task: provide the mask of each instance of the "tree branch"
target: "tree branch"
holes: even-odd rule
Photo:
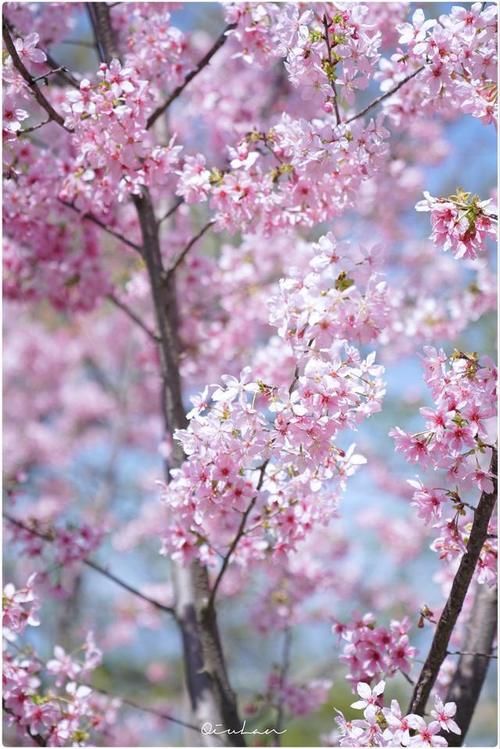
[[[69,133],[74,131],[70,128],[66,127],[64,123],[64,119],[52,106],[40,89],[36,81],[31,75],[20,58],[11,35],[7,22],[4,17],[3,22],[3,38],[5,45],[14,65],[28,86],[32,94],[40,106],[47,112],[49,119],[55,122]]]
[[[174,273],[178,267],[182,262],[187,254],[197,241],[214,225],[215,221],[211,220],[192,238],[179,254],[175,260],[172,265],[166,272],[168,276]]]
[[[50,123],[51,119],[49,117],[48,119],[36,124],[32,126],[21,130],[17,132],[17,136],[20,137],[24,135],[30,134],[30,133],[35,131]]]
[[[73,204],[58,197],[60,203],[76,212],[81,216],[82,220],[86,220],[90,221],[98,226],[115,238],[119,240],[141,254],[142,256],[143,249],[141,246],[135,243],[116,231],[92,214],[87,212],[82,212]]]
[[[117,699],[123,704],[133,708],[156,716],[162,719],[200,733],[200,727],[196,725],[162,712],[155,709],[138,703],[128,698],[116,694],[100,687],[90,684],[92,690],[112,699]],[[33,654],[33,660],[36,660],[43,668],[47,668],[47,663],[37,655]],[[41,746],[46,746],[46,741],[39,737],[40,741],[28,731],[29,735]],[[3,709],[9,714],[16,717],[14,713],[5,705],[5,701],[3,701]],[[17,651],[22,654],[23,650],[15,643],[10,643],[13,644]],[[77,682],[87,685],[87,682]]]
[[[66,66],[61,65],[54,59],[50,53],[44,50],[47,60],[47,62],[51,68],[48,75],[55,74],[69,85],[78,90],[80,89],[80,83],[73,75]],[[42,78],[47,76],[39,76]]]
[[[423,715],[430,692],[436,680],[443,662],[446,657],[450,638],[461,610],[473,576],[480,554],[488,534],[488,527],[496,501],[497,479],[497,450],[494,449],[491,461],[490,470],[495,477],[494,482],[494,489],[491,494],[483,492],[477,506],[466,549],[454,578],[450,593],[438,622],[430,650],[419,677],[407,712]]]
[[[188,566],[174,564],[174,580],[176,591],[176,617],[181,630],[185,670],[188,690],[193,710],[199,722],[220,723],[233,731],[230,742],[239,746],[244,744],[236,703],[236,698],[229,683],[214,608],[208,609],[205,602],[208,598],[208,572],[197,561]],[[185,428],[187,424],[182,398],[182,392],[178,361],[180,349],[178,334],[179,327],[175,285],[175,272],[167,273],[164,267],[159,242],[159,229],[150,195],[147,189],[143,188],[142,195],[133,196],[141,228],[145,261],[150,283],[160,341],[159,345],[162,382],[161,405],[166,433],[172,436],[175,430]],[[183,447],[174,439],[169,464],[178,468],[184,460]],[[169,466],[165,465],[165,481],[170,482]],[[215,742],[216,737],[205,737],[205,742]]]
[[[104,2],[86,2],[87,11],[94,33],[98,54],[101,61],[109,64],[113,58],[119,58],[115,36],[112,27],[110,17],[110,7]]]
[[[498,658],[497,654],[491,653],[486,653],[474,651],[447,651],[447,655],[452,656],[450,655],[471,656],[478,658],[483,658],[496,659]]]
[[[112,293],[107,294],[107,299],[118,308],[122,310],[126,315],[144,331],[148,337],[156,343],[159,341],[159,337],[151,330],[148,327],[136,314],[133,310],[129,307]]]
[[[175,213],[180,206],[184,203],[184,198],[180,197],[175,202],[171,208],[158,220],[158,225],[159,225],[164,221],[166,220]]]
[[[138,703],[130,699],[112,693],[104,689],[91,686],[93,690],[111,698],[118,699],[122,703],[127,706],[153,715],[159,718],[176,724],[194,731],[199,735],[200,733],[200,727],[196,725],[174,717],[168,714]]]
[[[208,572],[198,561],[188,565],[173,564],[176,593],[175,614],[182,634],[184,664],[188,690],[193,710],[200,724],[208,720],[214,724],[220,723],[232,731],[229,743],[240,746],[245,744],[237,709],[236,697],[229,683],[215,612],[206,610],[205,602],[208,597]],[[142,235],[143,256],[148,273],[160,341],[159,346],[162,384],[160,401],[165,432],[172,437],[175,430],[187,426],[187,421],[183,405],[179,361],[180,347],[179,326],[174,273],[167,274],[163,265],[159,239],[159,227],[149,191],[144,187],[140,195],[133,196]],[[98,10],[93,18],[95,35],[101,50],[107,58],[113,52],[106,42],[112,35],[108,6],[101,2],[89,4]],[[183,447],[174,439],[169,461],[172,466],[180,466],[184,459]],[[203,738],[206,744],[219,744],[218,736],[208,736]],[[176,97],[200,70],[196,69],[178,90]],[[205,66],[216,50],[212,49],[202,62]],[[165,462],[165,480],[170,481],[169,465]],[[226,40],[221,39],[219,46]]]
[[[383,101],[391,96],[407,83],[420,73],[426,67],[423,65],[403,79],[388,91],[375,99],[362,110],[345,121],[347,124],[365,115],[369,111]]]
[[[173,608],[163,604],[156,600],[151,598],[132,586],[128,583],[89,558],[83,558],[81,562],[99,573],[119,586],[158,609],[175,617],[175,612]],[[49,532],[43,532],[31,527],[20,520],[4,512],[3,517],[13,525],[47,542],[51,543],[55,541],[54,535]]]
[[[235,550],[243,534],[247,520],[257,500],[258,494],[255,494],[243,514],[236,534],[223,560],[221,568],[212,587],[211,593],[207,605],[207,609],[213,609],[217,592],[228,565],[231,557]],[[256,493],[261,489],[266,469],[269,461],[267,459],[260,469],[260,474],[256,489]]]
[[[470,651],[462,652],[446,696],[446,702],[451,701],[455,702],[457,706],[455,719],[461,730],[461,735],[451,734],[447,735],[448,746],[461,746],[465,740],[481,691],[491,659],[498,657],[491,653],[497,632],[497,588],[492,589],[486,584],[478,584],[464,639]]]
[[[337,90],[336,86],[335,81],[332,76],[330,83],[334,96],[334,107],[336,119],[336,123],[338,126],[341,122],[341,118],[338,105],[338,101]],[[328,30],[329,25],[328,20],[326,13],[325,13],[322,20],[323,24],[328,55],[328,61],[331,65],[331,45]]]
[[[177,86],[164,103],[153,112],[148,119],[147,124],[147,129],[151,128],[157,120],[168,108],[177,97],[183,92],[186,87],[208,64],[217,51],[221,48],[226,41],[228,32],[236,28],[236,24],[234,23],[226,26],[223,31],[210,49],[199,62],[196,67],[187,74],[181,84]]]

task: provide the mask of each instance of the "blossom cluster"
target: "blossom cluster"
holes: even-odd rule
[[[171,14],[172,4],[159,2],[154,4],[136,2],[123,6],[115,6],[111,18],[113,27],[124,52],[126,66],[133,69],[135,78],[147,80],[151,89],[158,87],[158,92],[155,97],[157,102],[165,89],[171,89],[180,84],[189,68],[191,60],[191,39],[172,23]]]
[[[38,557],[45,546],[42,539],[35,534],[45,535],[47,540],[50,540],[55,559],[62,565],[68,565],[86,558],[98,547],[102,539],[103,531],[86,524],[76,527],[59,528],[55,527],[45,531],[39,522],[34,533],[29,530],[15,527],[12,530],[14,540],[23,544],[23,551],[27,556]]]
[[[431,216],[432,231],[431,238],[435,245],[446,251],[450,248],[456,258],[475,258],[485,250],[485,244],[488,235],[496,235],[496,222],[488,210],[491,200],[480,201],[479,198],[463,191],[460,191],[448,198],[436,198],[424,191],[424,199],[416,204],[416,210],[430,212]]]
[[[496,122],[495,83],[497,54],[496,31],[497,6],[493,3],[487,5],[477,2],[466,8],[453,6],[449,14],[443,14],[437,19],[426,19],[423,10],[419,8],[414,13],[411,21],[399,25],[399,43],[403,46],[381,64],[382,90],[386,92],[409,75],[414,74],[418,81],[402,88],[387,102],[385,109],[390,118],[396,123],[403,121],[407,116],[447,110],[467,112],[487,123]]]
[[[360,699],[351,705],[354,710],[363,710],[363,719],[346,720],[342,712],[337,710],[337,721],[338,729],[332,737],[332,745],[347,746],[393,746],[410,747],[448,746],[447,740],[441,735],[443,731],[460,735],[461,731],[454,719],[456,711],[456,704],[451,702],[444,704],[439,697],[435,698],[433,708],[430,712],[431,721],[427,721],[419,715],[403,713],[398,701],[393,699],[389,708],[385,707],[383,695],[385,688],[385,682],[381,681],[371,689],[365,682],[358,682],[356,690]]]
[[[6,584],[3,591],[3,598],[2,605],[4,637],[8,639],[14,639],[18,633],[22,633],[27,626],[39,626],[39,620],[37,614],[39,607],[39,602],[34,592],[34,586],[36,578],[36,573],[29,577],[24,587],[18,589],[11,583]]]
[[[4,248],[4,271],[3,286],[6,299],[22,302],[48,300],[56,310],[89,311],[112,287],[102,267],[97,227],[88,221],[75,221],[74,213],[63,207],[54,191],[54,181],[58,184],[70,167],[66,157],[41,152],[31,144],[19,140],[4,150],[5,176],[3,187],[3,206],[6,225]]]
[[[72,171],[65,180],[60,193],[60,197],[73,203],[83,211],[97,205],[102,212],[132,193],[137,194],[142,186],[165,186],[174,172],[181,147],[174,145],[174,138],[165,146],[153,145],[147,131],[147,118],[153,108],[153,97],[147,80],[137,79],[133,68],[124,67],[114,58],[109,64],[102,63],[99,68],[96,83],[83,78],[79,90],[67,92],[65,126],[74,130],[73,143],[76,153]]]
[[[28,626],[36,626],[40,623],[36,614],[40,606],[39,598],[35,590],[36,575],[32,575],[23,588],[17,589],[10,583],[5,586],[3,593],[4,652],[3,659],[3,699],[9,725],[15,726],[20,736],[28,736],[38,743],[48,746],[86,745],[93,731],[103,729],[107,722],[113,721],[118,703],[96,697],[88,686],[82,683],[101,662],[101,653],[95,644],[92,633],[88,634],[86,641],[82,648],[83,660],[78,660],[57,645],[54,650],[54,657],[45,664],[31,648],[22,648],[15,642]],[[54,679],[53,685],[46,682]]]
[[[203,155],[192,157],[182,170],[177,192],[199,202],[206,200],[208,195],[218,228],[235,232],[242,227],[262,230],[267,235],[302,225],[308,227],[338,215],[353,203],[360,185],[377,171],[387,152],[386,141],[389,135],[379,118],[366,124],[361,121],[337,126],[323,121],[292,117],[285,112],[274,126],[266,131],[251,131],[234,146],[228,146],[228,158],[232,168],[228,171],[207,169]]]
[[[328,522],[336,508],[334,484],[344,489],[347,477],[365,460],[350,447],[346,452],[334,443],[341,430],[355,429],[360,422],[378,410],[383,393],[382,372],[372,352],[363,360],[359,351],[346,341],[368,342],[378,336],[386,314],[385,284],[351,248],[337,245],[330,234],[315,244],[307,275],[282,280],[279,293],[271,304],[270,320],[281,338],[289,344],[296,364],[296,375],[288,387],[278,387],[254,379],[250,368],[244,369],[239,378],[223,376],[221,385],[213,385],[193,400],[189,428],[175,433],[188,458],[180,469],[172,469],[172,482],[165,488],[164,498],[173,515],[163,550],[184,561],[197,557],[212,563],[237,534],[243,534],[242,520],[249,523],[235,555],[241,561],[262,558],[266,549],[280,555],[291,550],[316,522]]]
[[[29,97],[25,83],[19,74],[14,68],[9,58],[3,72],[3,78],[6,84],[7,93],[3,101],[3,139],[7,142],[15,141],[23,127],[22,123],[29,117]],[[23,37],[14,38],[14,46],[21,62],[28,71],[38,72],[43,67],[46,60],[46,55],[39,47],[40,38],[38,33],[32,32]],[[20,95],[26,102],[26,109],[19,107]]]
[[[490,358],[456,350],[449,359],[443,351],[427,347],[423,361],[425,372],[424,378],[430,389],[434,402],[434,408],[423,407],[420,411],[425,420],[425,429],[412,435],[397,427],[390,432],[395,441],[396,450],[401,451],[408,461],[437,472],[441,475],[440,486],[433,486],[430,481],[418,479],[408,481],[415,490],[412,501],[420,518],[437,530],[439,534],[431,546],[442,559],[451,562],[465,551],[471,525],[473,506],[470,500],[480,492],[493,493],[495,476],[486,462],[492,454],[492,439],[490,434],[496,415],[496,368]],[[478,565],[478,580],[495,584],[497,551],[492,539],[488,539],[483,548]]]
[[[238,26],[231,33],[231,38],[239,43],[233,57],[241,57],[249,64],[262,64],[275,57],[283,57],[288,77],[293,86],[300,88],[301,96],[305,99],[312,99],[329,114],[333,112],[337,97],[352,104],[353,90],[367,87],[379,57],[378,51],[382,41],[383,14],[375,12],[366,4],[351,6],[320,3],[313,7],[303,9],[295,5],[272,3],[261,4],[241,3],[227,6],[226,19]]]
[[[410,644],[408,633],[411,626],[407,617],[401,621],[392,621],[389,627],[377,626],[373,615],[370,613],[348,624],[335,622],[332,628],[333,632],[339,635],[346,643],[339,659],[348,666],[348,673],[346,679],[354,685],[359,682],[369,683],[382,677],[392,676],[399,671],[408,676],[417,650]]]
[[[5,5],[5,16],[18,33],[24,37],[24,41],[33,34],[37,35],[36,43],[44,47],[61,41],[75,27],[75,16],[72,8],[63,4],[51,2],[28,6],[23,2],[10,2]]]

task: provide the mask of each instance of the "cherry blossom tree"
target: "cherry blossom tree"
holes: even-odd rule
[[[492,252],[497,223],[494,183],[474,167],[475,150],[494,160],[488,144],[457,153],[456,128],[465,127],[489,144],[496,121],[496,4],[316,3],[239,3],[218,5],[136,2],[8,3],[3,8],[4,154],[5,473],[4,710],[7,745],[70,746],[228,745],[431,746],[461,746],[477,711],[491,699],[482,687],[496,658],[497,525],[496,371],[491,329],[496,300]],[[383,556],[383,578],[372,574]]]

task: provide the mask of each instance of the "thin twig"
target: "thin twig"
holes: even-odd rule
[[[180,197],[173,205],[165,214],[163,217],[158,220],[158,225],[161,225],[161,223],[171,217],[184,202],[184,198]]]
[[[58,76],[71,86],[79,90],[80,88],[80,83],[73,75],[66,66],[61,65],[54,59],[50,53],[44,50],[47,60],[47,64],[49,64],[52,69],[52,72],[56,72]]]
[[[499,657],[495,654],[490,654],[477,652],[461,651],[447,651],[447,656],[453,655],[481,657],[486,658],[496,659]]]
[[[120,309],[134,322],[156,343],[159,341],[159,337],[138,317],[134,311],[112,293],[107,294],[107,299],[117,307]]]
[[[406,672],[402,671],[400,671],[400,672],[407,682],[413,686],[414,686],[415,682]]]
[[[171,276],[182,262],[187,254],[193,246],[211,227],[215,222],[211,220],[192,238],[179,254],[177,258],[174,261],[170,268],[166,271],[167,277]]]
[[[81,211],[73,204],[60,198],[59,197],[59,202],[76,212],[80,215],[83,220],[88,220],[95,224],[115,238],[121,241],[138,252],[142,255],[142,247],[135,243],[116,231],[99,219],[90,213]]]
[[[226,26],[226,27],[209,50],[199,62],[196,67],[187,74],[181,84],[177,86],[164,103],[153,112],[148,119],[146,128],[148,129],[153,126],[156,121],[168,108],[177,97],[183,92],[186,87],[208,64],[217,51],[221,48],[226,41],[228,32],[236,28],[236,24],[234,23]]]
[[[207,610],[213,610],[217,592],[228,565],[231,558],[243,534],[247,520],[257,500],[258,494],[256,493],[250,502],[243,514],[236,534],[223,560],[221,567],[213,585],[207,605]],[[269,460],[266,460],[260,468],[260,476],[256,488],[256,492],[260,491],[264,479],[265,473]]]
[[[80,561],[87,566],[98,572],[124,589],[158,609],[175,617],[175,612],[173,608],[158,601],[146,595],[109,571],[96,562],[88,558],[84,558]],[[13,525],[47,542],[51,543],[55,541],[55,536],[48,532],[43,532],[31,527],[20,520],[4,512],[2,516]]]
[[[161,719],[166,720],[194,731],[200,734],[200,727],[196,725],[174,717],[150,707],[142,705],[128,698],[113,694],[106,690],[92,686],[91,687],[93,690],[111,698],[118,699],[122,703],[127,706],[156,716]]]
[[[38,81],[47,79],[52,75],[57,74],[63,70],[64,68],[60,67],[58,68],[53,68],[48,71],[47,72],[36,77],[32,79],[33,84],[38,82]]]
[[[50,119],[55,122],[68,132],[74,132],[71,128],[65,126],[64,121],[64,117],[57,112],[43,94],[35,80],[31,75],[20,58],[16,48],[6,21],[4,17],[3,22],[3,38],[5,45],[14,65],[28,86],[37,102],[47,113]]]
[[[334,95],[334,107],[336,119],[336,123],[338,126],[341,122],[341,118],[338,106],[338,102],[337,91],[336,87],[335,80],[329,78],[331,87]],[[331,46],[328,31],[328,20],[326,14],[324,14],[323,19],[323,23],[325,34],[325,38],[328,54],[328,61],[331,65]]]
[[[361,117],[384,100],[392,95],[422,71],[426,67],[423,65],[403,79],[388,91],[375,99],[363,109],[345,121],[347,124]]]
[[[21,130],[17,132],[17,136],[20,137],[35,131],[48,124],[52,121],[49,117],[48,119],[41,122],[35,125]]]

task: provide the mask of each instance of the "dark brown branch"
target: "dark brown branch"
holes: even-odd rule
[[[383,101],[391,96],[407,83],[419,74],[425,68],[424,64],[412,73],[407,76],[385,93],[375,99],[362,110],[346,120],[346,124],[347,124],[365,115],[369,111]]]
[[[226,41],[228,32],[236,28],[236,24],[228,24],[210,49],[199,62],[196,67],[187,74],[181,84],[177,86],[164,103],[153,112],[148,119],[147,124],[147,129],[153,126],[157,120],[179,96],[190,82],[207,66],[214,55],[223,45]]]
[[[134,311],[112,293],[107,294],[107,299],[118,308],[122,310],[127,316],[145,332],[148,337],[156,343],[159,341],[159,337],[151,330],[148,327]]]
[[[119,59],[119,54],[116,45],[116,41],[110,19],[110,7],[104,2],[87,2],[86,5],[88,14],[94,33],[98,54],[101,61],[109,64],[113,58]]]
[[[473,576],[480,554],[488,534],[488,525],[492,515],[496,500],[497,452],[495,448],[492,456],[490,470],[495,477],[494,482],[494,489],[492,493],[483,492],[476,509],[470,534],[466,549],[454,578],[449,596],[447,600],[437,625],[429,653],[421,671],[409,706],[408,713],[424,714],[428,698],[447,654],[449,641],[461,610]]]
[[[65,126],[64,121],[64,117],[57,112],[46,98],[40,89],[36,81],[31,75],[20,58],[9,30],[5,17],[3,20],[3,38],[5,45],[14,65],[28,86],[35,99],[42,108],[47,112],[49,119],[55,122],[68,132],[72,132],[72,129]]]
[[[74,204],[59,198],[60,203],[78,213],[82,219],[90,221],[98,226],[115,238],[119,240],[141,254],[142,256],[142,247],[135,243],[116,231],[92,214],[80,211]]]
[[[455,719],[461,730],[461,735],[447,734],[448,746],[461,746],[465,739],[476,708],[491,659],[498,657],[491,652],[497,632],[497,588],[491,589],[487,584],[477,585],[475,597],[469,618],[464,639],[470,651],[462,652],[446,696],[446,701],[456,702],[457,708]]]
[[[84,557],[80,562],[91,568],[129,592],[160,610],[171,615],[175,615],[174,609],[151,598],[132,586],[128,583],[100,565],[92,560]],[[44,532],[31,527],[20,520],[4,512],[3,517],[13,525],[47,542],[51,543],[55,541],[55,536],[49,532]]]
[[[177,429],[186,428],[187,422],[183,405],[181,384],[178,366],[179,351],[180,347],[177,329],[177,314],[175,308],[175,290],[173,274],[168,275],[164,267],[159,243],[158,226],[149,192],[144,188],[141,196],[132,196],[137,212],[142,233],[144,258],[148,272],[160,341],[160,353],[163,385],[162,400],[162,409],[166,428],[172,433]],[[172,458],[175,462],[182,463],[184,456],[179,446],[174,442]]]
[[[167,276],[172,274],[176,271],[178,267],[182,262],[190,250],[199,239],[212,227],[215,222],[211,220],[192,238],[179,254],[175,260],[172,265],[166,272]]]
[[[242,515],[238,529],[234,538],[223,560],[221,567],[212,587],[211,593],[207,605],[207,609],[213,609],[215,602],[217,592],[231,558],[244,532],[247,520],[257,500],[258,494],[256,493],[245,510]],[[260,474],[256,489],[257,492],[261,489],[265,474],[266,469],[269,461],[267,459],[260,469]]]

